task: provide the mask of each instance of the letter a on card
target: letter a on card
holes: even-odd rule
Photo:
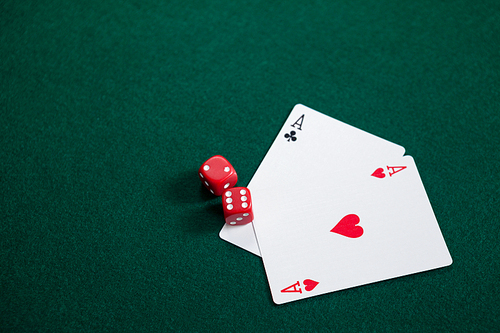
[[[389,175],[391,178],[394,174],[399,172],[407,168],[406,166],[387,166],[389,174]]]
[[[302,130],[302,125],[304,120],[305,114],[301,114],[303,115],[293,124],[291,126],[295,128],[295,125],[298,125],[297,129],[300,130]]]
[[[288,292],[297,292],[302,293],[302,291],[300,287],[300,283],[298,280],[296,283],[280,291],[283,293]],[[297,288],[298,286],[298,290]]]

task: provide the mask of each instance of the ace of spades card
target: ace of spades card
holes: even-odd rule
[[[221,238],[262,257],[274,302],[278,304],[450,265],[452,261],[412,157],[404,155],[404,148],[336,120],[299,104],[295,106],[248,186],[253,195],[254,222],[243,226],[224,226],[220,234]]]

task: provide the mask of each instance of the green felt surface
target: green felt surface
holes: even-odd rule
[[[496,0],[407,0],[265,1],[225,0],[203,1],[104,0],[94,1],[6,1],[0,1],[0,332],[257,332],[340,331],[491,332],[500,330],[500,226],[500,3]],[[405,147],[415,160],[454,262],[450,267],[351,289],[278,306],[272,302],[261,259],[217,238],[223,221],[219,198],[208,196],[195,175],[203,160],[220,153],[238,169],[239,185],[247,185],[288,114],[298,102]]]

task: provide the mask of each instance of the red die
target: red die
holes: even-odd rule
[[[229,162],[223,157],[219,155],[215,155],[202,164],[199,170],[199,175],[200,179],[205,186],[212,193],[218,196],[222,194],[225,189],[235,186],[237,182],[237,175],[235,170]]]
[[[253,221],[253,216],[251,195],[249,189],[244,187],[236,187],[225,191],[222,196],[222,200],[224,213],[224,217],[227,224],[234,225],[240,225],[249,223]]]

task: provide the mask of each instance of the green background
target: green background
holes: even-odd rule
[[[500,3],[496,0],[419,0],[253,1],[237,0],[191,1],[115,0],[83,1],[0,1],[0,332],[166,332],[419,331],[491,332],[500,329],[499,199],[500,189]],[[449,267],[277,306],[272,301],[261,259],[219,239],[218,233],[223,224],[221,202],[201,187],[195,171],[210,155],[223,154],[237,169],[240,185],[247,185],[291,109],[298,102],[400,145],[414,157],[454,261]]]

